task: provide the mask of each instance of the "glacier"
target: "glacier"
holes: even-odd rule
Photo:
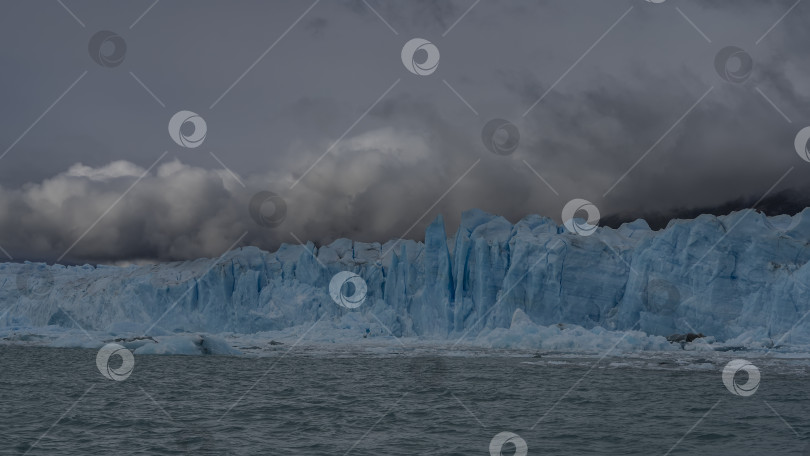
[[[402,342],[439,341],[447,345],[564,350],[634,347],[649,350],[682,349],[664,338],[675,333],[699,332],[708,336],[699,343],[730,347],[787,347],[810,352],[810,244],[810,207],[795,215],[769,217],[750,209],[721,216],[703,215],[693,220],[672,220],[665,229],[653,231],[640,219],[617,228],[599,227],[592,236],[574,235],[548,217],[531,215],[513,224],[502,217],[475,210],[464,212],[457,233],[448,237],[441,215],[427,227],[424,242],[394,240],[381,244],[339,239],[326,246],[284,244],[273,254],[254,247],[237,248],[218,258],[140,266],[69,266],[28,263],[0,263],[0,337],[8,343],[47,340],[58,346],[100,346],[102,340],[127,339],[142,353],[188,353],[208,344],[230,355],[223,338],[249,334],[256,338],[284,338],[288,346],[300,338],[330,343],[377,340]],[[367,282],[366,300],[355,310],[337,305],[329,295],[329,281],[340,271],[353,271]],[[178,341],[170,349],[150,347],[148,340]]]

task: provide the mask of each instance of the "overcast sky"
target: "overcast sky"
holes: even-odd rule
[[[515,221],[532,212],[559,220],[564,203],[577,197],[593,202],[603,214],[640,213],[719,204],[733,199],[806,186],[810,167],[793,149],[797,132],[810,124],[810,5],[789,0],[665,1],[659,4],[642,0],[458,1],[133,1],[17,1],[0,4],[0,88],[0,246],[15,260],[104,263],[171,260],[218,256],[233,245],[255,245],[273,251],[281,242],[316,241],[319,245],[344,236],[366,242],[402,237],[422,240],[424,227],[441,212],[453,233],[464,209],[479,208]],[[204,120],[208,132],[197,147],[184,147],[169,136],[169,121],[178,111],[191,111]],[[491,119],[506,119],[520,134],[517,150],[504,156],[490,152],[482,141],[482,129]],[[416,37],[428,41],[438,50],[438,66],[424,75],[413,74],[402,62],[403,45]],[[263,227],[250,216],[250,200],[257,192],[272,192],[284,201],[286,213],[274,212],[273,200],[256,208],[266,217]],[[723,67],[728,81],[717,71],[715,57],[730,45],[742,50]],[[432,52],[430,45],[415,54],[417,66]],[[190,123],[179,134],[193,137]],[[753,65],[749,73],[744,66],[748,55]]]

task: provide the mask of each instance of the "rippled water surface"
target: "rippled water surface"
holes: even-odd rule
[[[316,354],[294,351],[285,357],[142,356],[137,357],[133,375],[121,383],[105,379],[95,367],[96,350],[0,346],[0,446],[3,454],[55,454],[88,455],[129,454],[156,455],[187,454],[306,455],[488,455],[490,440],[501,431],[513,432],[526,441],[529,455],[652,455],[810,454],[810,377],[804,363],[788,361],[763,360],[761,387],[752,397],[731,395],[721,380],[722,363],[702,363],[693,368],[677,368],[677,360],[636,363],[613,359],[581,358],[565,359],[504,356],[428,357]],[[502,454],[515,452],[508,444]]]

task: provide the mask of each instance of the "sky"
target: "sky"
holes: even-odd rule
[[[560,221],[564,205],[575,198],[590,201],[603,216],[655,213],[716,205],[742,198],[755,200],[783,190],[806,190],[810,165],[797,151],[796,136],[810,124],[810,4],[793,0],[662,1],[622,0],[285,1],[14,1],[0,4],[0,57],[0,248],[7,261],[126,264],[214,257],[237,246],[254,245],[272,252],[283,242],[327,244],[341,237],[378,243],[394,238],[422,239],[425,227],[441,213],[452,235],[464,210],[478,208],[516,222],[531,213]]]

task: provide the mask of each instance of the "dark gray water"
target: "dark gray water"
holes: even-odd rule
[[[724,387],[720,374],[722,367],[691,370],[624,367],[607,358],[591,370],[596,358],[561,364],[528,364],[539,360],[522,357],[429,358],[316,355],[300,353],[267,358],[155,356],[137,356],[134,374],[121,383],[105,379],[95,367],[96,350],[1,346],[0,353],[0,448],[3,454],[107,455],[112,454],[166,455],[190,454],[199,455],[489,455],[490,440],[501,431],[513,432],[526,441],[529,455],[667,455],[761,455],[804,455],[810,439],[810,377],[786,361],[763,369],[760,389],[751,397],[734,396]],[[506,456],[515,450],[507,444],[502,453]]]

